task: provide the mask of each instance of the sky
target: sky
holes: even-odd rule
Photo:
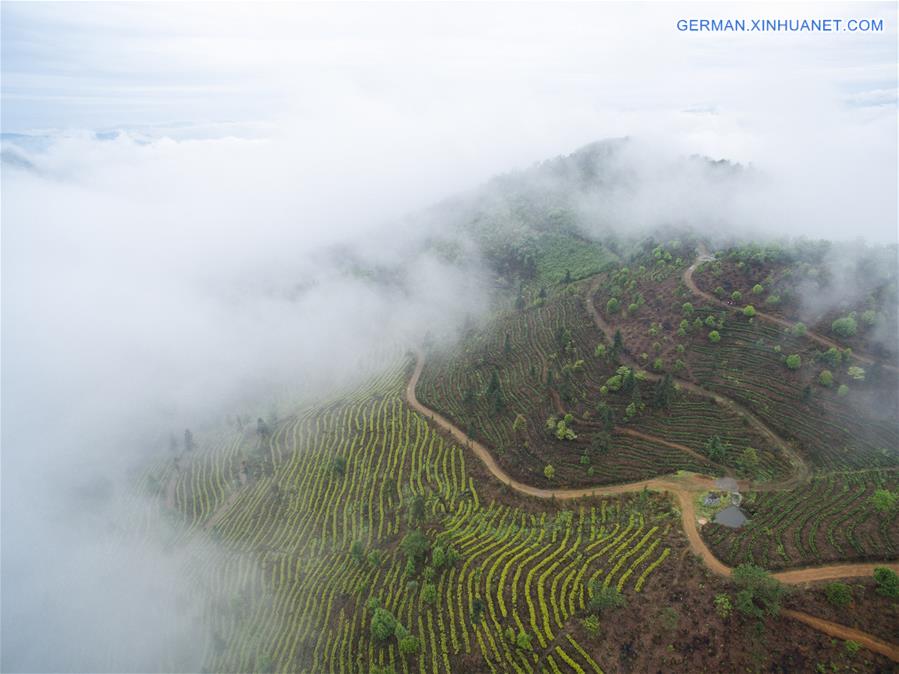
[[[486,299],[476,260],[457,268],[422,251],[421,243],[441,225],[402,217],[510,171],[605,138],[634,137],[633,167],[645,181],[639,204],[615,203],[621,228],[697,217],[745,232],[896,242],[896,5],[885,4],[348,4],[2,3],[0,122],[3,131],[2,198],[2,663],[3,670],[98,671],[111,634],[135,654],[126,669],[147,671],[176,637],[167,607],[184,602],[179,569],[191,552],[141,547],[97,535],[130,521],[121,489],[110,496],[96,484],[124,485],[129,470],[157,452],[172,431],[208,426],[235,412],[246,414],[284,400],[281,391],[320,391],[382,355],[484,313]],[[884,33],[792,34],[679,33],[678,18],[822,17],[884,19]],[[703,183],[670,180],[676,157],[698,153],[752,165],[766,189],[727,203],[720,195],[702,195]],[[378,288],[345,274],[330,251],[349,242],[370,266],[404,261],[414,282],[400,288]]]
[[[409,181],[411,196],[396,205],[400,209],[422,204],[500,172],[569,151],[599,138],[629,135],[657,139],[691,153],[767,164],[807,161],[813,153],[847,152],[883,163],[894,160],[896,93],[896,9],[893,3],[743,4],[628,3],[360,4],[3,3],[3,132],[10,133],[41,129],[127,129],[172,137],[285,137],[308,155],[344,160],[341,175],[376,158],[388,180]],[[884,18],[884,33],[760,34],[683,33],[676,30],[677,19],[709,17]]]

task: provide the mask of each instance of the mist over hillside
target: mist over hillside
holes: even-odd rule
[[[103,666],[84,654],[86,643],[106,641],[113,625],[129,634],[152,630],[163,640],[188,641],[195,624],[159,633],[154,622],[167,614],[162,608],[132,613],[131,605],[179,600],[178,560],[185,552],[163,554],[152,566],[176,577],[145,588],[127,583],[138,561],[124,538],[107,541],[125,560],[114,570],[101,563],[108,555],[91,545],[97,528],[122,527],[129,517],[119,502],[130,469],[160,451],[170,433],[184,427],[203,428],[235,410],[279,408],[322,396],[363,376],[387,345],[401,351],[428,339],[457,339],[465,322],[479,319],[494,302],[537,274],[548,241],[599,242],[625,257],[652,237],[700,236],[711,242],[742,241],[766,183],[761,171],[725,161],[655,152],[637,139],[607,140],[502,176],[425,209],[393,219],[330,227],[266,207],[266,197],[242,189],[213,211],[195,209],[205,193],[221,195],[221,180],[239,185],[253,173],[251,162],[270,155],[250,141],[220,141],[228,147],[204,147],[205,141],[136,141],[122,135],[111,140],[67,139],[4,165],[6,234],[4,250],[5,312],[17,330],[3,337],[7,349],[18,356],[6,366],[5,473],[13,479],[4,491],[8,567],[23,581],[5,593],[11,607],[50,601],[64,582],[72,602],[52,631],[60,637],[53,662],[25,647],[46,622],[46,615],[9,612],[7,660],[15,667],[43,668],[79,661],[87,669]],[[104,568],[111,578],[98,589],[86,573],[81,581],[68,581],[71,567],[40,564],[64,538],[83,568]],[[195,173],[191,163],[209,152],[247,155],[211,181]],[[71,495],[99,483],[111,485],[86,504]],[[147,193],[165,189],[183,194],[183,199],[158,201]],[[833,273],[842,278],[852,263],[841,253]],[[808,303],[823,311],[818,286],[810,287]],[[143,646],[151,659],[161,643],[151,639]],[[76,623],[93,626],[90,633],[68,631]],[[247,209],[253,209],[255,226],[245,227]]]
[[[420,527],[448,557],[450,532],[476,522],[482,536],[501,508],[502,533],[519,527],[523,547],[549,532],[567,537],[575,517],[499,487],[470,449],[479,441],[511,477],[544,480],[544,488],[598,483],[581,459],[608,451],[616,413],[619,427],[650,435],[672,433],[649,451],[636,434],[620,433],[602,482],[714,470],[740,477],[791,481],[785,454],[758,427],[696,392],[748,353],[761,354],[790,378],[791,412],[820,401],[832,417],[853,416],[864,431],[805,460],[817,471],[870,471],[853,489],[894,489],[890,375],[898,354],[895,7],[864,5],[869,17],[885,18],[887,31],[803,42],[804,35],[762,36],[757,43],[677,33],[678,8],[617,5],[2,5],[2,669],[5,671],[233,671],[320,665],[321,645],[292,645],[303,656],[289,665],[263,651],[265,639],[297,625],[260,628],[262,616],[306,616],[304,639],[338,629],[335,639],[369,639],[361,587],[398,596],[430,582],[419,558],[410,575],[399,541]],[[622,576],[634,593],[659,565],[687,549],[665,497],[603,501],[597,518],[578,515],[578,531],[632,526],[646,536],[647,548],[635,548]],[[657,359],[685,382],[677,410],[693,411],[708,439],[629,413],[649,399]],[[616,333],[603,334],[602,320],[617,321],[615,355],[639,360],[650,378],[633,398],[598,408],[599,390],[627,364],[599,355]],[[704,443],[737,427],[733,443],[755,443],[763,467],[750,477],[734,444],[713,462]],[[858,524],[866,539],[846,549],[881,560],[892,535],[887,519]],[[273,589],[274,578],[330,596],[302,609]],[[517,666],[539,670],[548,660],[497,634]],[[476,631],[468,606],[437,614],[453,629]],[[582,376],[577,402],[553,389],[552,377]],[[411,406],[414,376],[428,385],[426,413]],[[713,299],[688,298],[684,275],[694,266],[700,290]],[[773,323],[731,317],[752,301]],[[472,562],[465,596],[481,587],[481,567]],[[563,632],[586,643],[581,613]],[[472,656],[455,633],[452,666]],[[706,334],[724,332],[724,348],[711,353]],[[811,560],[790,547],[780,557],[793,564]],[[634,601],[631,618],[659,623]],[[594,589],[585,578],[568,584],[587,597]],[[606,301],[623,302],[623,312],[604,317]],[[803,363],[796,372],[784,364],[789,355]]]

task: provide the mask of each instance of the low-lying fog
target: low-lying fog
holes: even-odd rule
[[[680,34],[674,26],[683,6],[563,5],[364,6],[288,5],[22,5],[2,4],[3,199],[2,204],[2,670],[46,671],[160,668],[160,653],[187,650],[180,667],[200,668],[188,651],[199,627],[179,570],[191,550],[131,541],[127,471],[164,447],[168,432],[215,423],[229,414],[321,392],[351,377],[387,344],[401,349],[427,333],[440,334],[488,308],[490,280],[476,247],[451,218],[415,217],[432,202],[475,189],[491,176],[565,153],[598,139],[629,136],[615,170],[622,183],[585,202],[588,235],[613,227],[626,234],[672,223],[697,225],[710,235],[825,237],[890,243],[896,240],[895,7],[827,5],[831,13],[886,16],[886,34],[746,37]],[[686,168],[693,153],[738,162],[751,170],[724,185],[710,168]],[[425,245],[431,237],[459,238],[461,257],[448,260]],[[126,644],[132,660],[111,664],[106,655],[111,644]],[[373,269],[392,272],[372,282]]]

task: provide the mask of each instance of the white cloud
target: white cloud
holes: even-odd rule
[[[70,544],[85,582],[77,591],[93,589],[91,539],[82,547],[48,515],[47,504],[62,507],[75,478],[100,472],[115,478],[150,436],[228,412],[240,402],[301,381],[313,388],[385,341],[402,341],[483,307],[477,278],[427,256],[414,257],[417,221],[384,235],[378,227],[501,172],[569,151],[599,138],[633,135],[654,152],[642,163],[652,170],[636,203],[614,204],[621,223],[653,223],[675,211],[712,221],[718,207],[747,231],[896,240],[895,6],[825,4],[829,15],[887,17],[888,33],[877,35],[701,35],[676,32],[677,18],[708,15],[718,5],[485,5],[173,4],[3,5],[3,131],[52,129],[52,146],[31,156],[39,172],[3,167],[3,446],[4,576],[40,557],[43,576],[22,577],[17,598],[48,595],[71,570],[52,554],[56,539]],[[691,175],[668,180],[670,165],[652,160],[696,153],[752,163],[765,180],[764,198],[692,193]],[[355,239],[369,260],[412,259],[414,282],[404,292],[372,288],[339,274],[321,249]],[[798,15],[811,10],[797,6],[727,5],[727,13]],[[87,613],[61,613],[56,645],[65,643],[64,624],[97,618],[91,612],[111,605],[84,601]],[[85,129],[127,130],[126,134],[101,142]],[[294,298],[288,290],[312,278],[319,284]],[[4,591],[4,623],[16,615]]]

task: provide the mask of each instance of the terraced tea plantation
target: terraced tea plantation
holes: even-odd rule
[[[848,470],[895,466],[899,460],[899,384],[895,369],[860,362],[843,349],[827,349],[807,337],[804,325],[799,331],[744,314],[743,307],[753,302],[751,293],[722,307],[690,293],[682,280],[689,261],[678,258],[666,263],[649,253],[638,258],[636,263],[605,275],[591,299],[596,310],[622,334],[623,352],[649,369],[672,372],[678,379],[694,382],[709,392],[719,393],[744,406],[777,433],[793,443],[812,468],[821,471]],[[786,466],[771,455],[761,460],[758,475],[762,479],[782,474]],[[757,449],[768,444],[753,437],[723,442],[734,449],[751,446]],[[701,413],[687,417],[699,421],[698,428],[703,428],[708,414]],[[740,424],[724,423],[714,432],[723,438],[721,426],[740,431]],[[652,298],[641,304],[643,295]]]
[[[535,509],[498,504],[474,481],[463,449],[444,440],[400,398],[409,366],[405,362],[353,397],[282,420],[267,434],[241,430],[210,439],[151,480],[158,491],[173,494],[174,505],[186,524],[183,536],[203,527],[214,541],[202,549],[192,573],[211,596],[204,619],[214,626],[212,640],[205,646],[208,671],[284,671],[339,672],[376,671],[379,665],[397,672],[507,671],[600,672],[603,666],[591,657],[581,621],[593,591],[612,586],[628,597],[644,594],[675,546],[683,545],[677,522],[665,501],[651,495]]]
[[[554,461],[565,484],[602,483],[601,476],[588,475],[580,460],[587,437],[575,443],[566,442],[545,431],[546,420],[556,413],[547,382],[555,382],[565,400],[574,402],[585,399],[591,384],[599,388],[594,374],[610,367],[595,357],[596,335],[579,295],[564,291],[554,293],[521,310],[503,313],[483,327],[470,330],[460,345],[451,350],[430,353],[419,385],[418,395],[423,403],[445,415],[471,436],[482,440],[494,449],[501,464],[513,473],[534,481],[542,480],[544,465]],[[623,476],[632,480],[643,475],[628,469],[610,465],[607,481]]]
[[[704,395],[673,390],[665,407],[653,405],[656,374],[635,369],[632,389],[607,391],[619,365],[612,354],[613,347],[591,321],[583,300],[589,284],[577,283],[553,292],[530,307],[501,314],[482,328],[472,329],[460,345],[451,350],[429,353],[419,386],[420,400],[493,449],[499,463],[511,474],[531,484],[597,485],[640,480],[683,470],[713,474],[734,473],[760,481],[781,479],[791,470],[787,458],[741,416]],[[709,457],[707,447],[713,437],[721,441],[721,456]],[[756,454],[751,466],[744,461],[744,452],[751,446]],[[571,414],[566,426],[570,434],[559,433],[558,422]],[[543,469],[552,464],[555,480],[548,480]]]
[[[794,439],[811,464],[822,470],[847,470],[895,466],[899,456],[899,425],[890,413],[895,401],[895,392],[889,388],[895,377],[885,375],[879,386],[879,401],[866,394],[864,382],[853,382],[846,397],[842,398],[833,390],[816,382],[827,365],[815,363],[816,350],[806,342],[760,322],[732,320],[721,331],[722,338],[719,344],[697,344],[692,348],[693,372],[699,382],[742,403],[787,438]],[[785,354],[798,354],[803,364],[798,372],[790,370],[785,364]]]
[[[756,492],[751,494],[743,505],[750,519],[744,528],[734,529],[711,523],[702,529],[702,535],[718,558],[731,565],[749,562],[773,569],[797,566],[811,566],[837,561],[858,561],[890,559],[896,556],[899,539],[899,523],[893,511],[876,509],[874,495],[877,490],[895,492],[899,483],[899,473],[894,469],[830,475],[813,479],[811,483],[796,490],[777,492]]]
[[[458,342],[443,348],[429,338],[359,387],[278,420],[231,419],[227,428],[185,440],[185,452],[158,461],[141,483],[158,501],[143,526],[169,519],[173,546],[190,547],[192,589],[205,611],[196,621],[212,629],[202,648],[206,671],[315,672],[386,674],[420,672],[602,672],[665,666],[680,672],[722,663],[739,671],[771,657],[759,650],[715,651],[734,634],[730,620],[764,633],[763,613],[736,593],[741,618],[732,618],[730,567],[751,564],[767,570],[792,569],[815,566],[874,562],[890,564],[899,546],[896,509],[899,426],[889,412],[895,404],[894,370],[870,366],[867,374],[847,350],[824,351],[803,333],[690,297],[687,274],[693,249],[679,242],[638,248],[617,268],[600,248],[575,257],[576,273],[563,272],[567,240],[535,266],[537,283],[522,283],[516,295],[502,294],[490,318],[466,326]],[[807,626],[767,631],[783,652],[794,648],[796,633],[818,653],[849,667],[839,642],[822,635],[845,634],[800,616]],[[706,522],[702,494],[716,490],[741,507],[748,520],[740,529]],[[624,606],[627,626],[607,622],[602,610]],[[806,667],[812,655],[791,652],[782,667]],[[656,616],[643,637],[632,634],[648,615]],[[891,657],[890,645],[868,644],[881,657]],[[509,259],[521,265],[533,259],[519,250]],[[849,573],[871,575],[872,567],[856,564]],[[659,292],[648,302],[642,297],[654,283]]]

